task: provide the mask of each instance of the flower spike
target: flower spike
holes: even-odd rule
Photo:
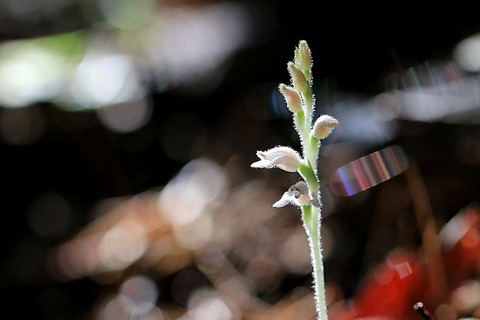
[[[314,111],[314,95],[312,89],[312,81],[311,70],[312,64],[311,53],[306,41],[302,40],[295,49],[294,62],[288,62],[287,68],[291,78],[290,86],[281,83],[278,88],[286,100],[287,106],[292,113],[295,129],[299,135],[302,146],[302,156],[290,147],[278,146],[266,151],[258,151],[257,156],[261,159],[251,164],[252,168],[279,168],[289,172],[298,172],[303,179],[292,186],[272,206],[278,209],[287,205],[297,206],[302,212],[301,218],[309,240],[313,271],[313,286],[315,294],[315,302],[318,320],[328,320],[323,267],[323,261],[320,232],[321,228],[321,210],[322,206],[320,184],[317,173],[317,164],[320,145],[320,140],[329,136],[335,127],[339,125],[339,121],[330,115],[321,115],[312,126]]]

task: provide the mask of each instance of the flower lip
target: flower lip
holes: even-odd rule
[[[257,151],[257,156],[261,159],[251,164],[251,168],[266,168],[268,169],[276,167],[289,172],[296,172],[302,160],[297,152],[289,147],[281,146],[276,147],[265,151]]]

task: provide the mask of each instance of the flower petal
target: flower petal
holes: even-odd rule
[[[299,162],[297,160],[287,156],[281,156],[272,160],[269,168],[277,167],[285,171],[290,172],[296,172],[298,169]]]
[[[293,185],[282,195],[281,199],[274,203],[273,207],[279,208],[291,204],[297,206],[301,206],[313,204],[310,196],[308,187],[304,181],[300,181]]]
[[[276,208],[280,208],[290,204],[296,204],[293,202],[294,198],[295,197],[290,196],[289,193],[290,192],[285,192],[279,200],[272,205],[272,206]]]
[[[289,147],[279,146],[266,151],[257,151],[257,155],[260,159],[260,161],[254,162],[250,167],[257,168],[272,168],[277,167],[286,171],[291,172],[296,172],[300,163],[302,160],[298,153],[294,150]]]
[[[299,155],[296,151],[289,147],[283,146],[278,146],[273,148],[266,151],[257,151],[257,156],[262,159],[272,160],[280,156],[289,156],[296,159],[300,161],[301,160]]]
[[[250,165],[253,168],[270,168],[271,161],[265,160],[260,160],[255,162]]]

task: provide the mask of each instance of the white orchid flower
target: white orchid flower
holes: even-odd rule
[[[289,172],[296,172],[302,160],[300,156],[296,151],[289,147],[281,146],[276,147],[266,151],[257,151],[257,155],[260,159],[260,160],[251,164],[251,168],[266,168],[268,169],[276,167]]]
[[[289,188],[287,192],[284,193],[280,200],[279,200],[273,204],[273,207],[278,208],[283,207],[287,205],[291,205],[302,206],[311,204],[311,201],[308,187],[304,181],[301,181],[293,185]]]

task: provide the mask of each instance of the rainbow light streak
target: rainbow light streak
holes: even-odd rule
[[[408,167],[408,159],[403,149],[399,145],[394,145],[380,150],[358,159],[339,168],[332,174],[329,181],[330,189],[334,194],[342,196],[350,196],[374,186],[404,172]]]

